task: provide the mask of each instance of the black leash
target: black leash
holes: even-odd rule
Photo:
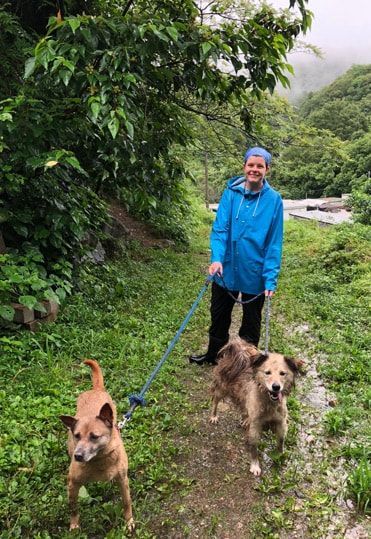
[[[249,299],[244,301],[240,300],[233,295],[232,291],[231,291],[227,288],[226,284],[222,275],[218,273],[218,275],[220,278],[223,284],[223,286],[226,291],[231,298],[237,303],[241,305],[244,305],[254,301],[259,297],[264,294],[264,291]]]

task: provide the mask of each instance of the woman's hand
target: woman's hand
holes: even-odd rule
[[[265,297],[271,297],[273,296],[275,292],[271,290],[265,290],[264,295],[265,293]]]
[[[217,273],[221,275],[223,274],[223,267],[221,263],[219,262],[213,262],[209,267],[208,272],[209,270],[209,275],[213,275]]]

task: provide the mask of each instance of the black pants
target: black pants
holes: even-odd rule
[[[232,312],[235,302],[225,289],[214,282],[212,284],[212,292],[210,314],[211,312],[211,324],[209,330],[209,337],[227,342],[229,338],[229,330],[231,323]],[[265,301],[265,296],[261,295],[253,301],[242,306],[243,310],[243,314],[241,326],[239,332],[239,336],[248,342],[258,346],[261,330],[262,309]],[[254,295],[242,293],[242,300],[245,301],[254,297]],[[233,296],[237,298],[239,293],[238,291],[232,291]]]

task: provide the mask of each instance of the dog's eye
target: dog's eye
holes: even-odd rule
[[[281,375],[279,376],[285,376],[287,373],[283,371],[282,370],[279,374]]]
[[[271,373],[271,371],[265,371],[265,375],[270,375]]]
[[[81,436],[79,433],[74,433],[74,435],[75,439],[80,440]]]
[[[91,433],[90,434],[90,439],[94,441],[99,439],[99,435],[98,435]]]

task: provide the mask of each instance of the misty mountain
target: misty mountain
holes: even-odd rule
[[[289,77],[291,87],[287,89],[279,87],[277,93],[282,96],[288,99],[291,104],[298,106],[310,92],[315,92],[328,85],[334,81],[348,70],[353,63],[351,58],[337,57],[323,59],[316,57],[303,57],[303,55],[295,54],[295,58],[288,59],[294,68],[295,73]]]

